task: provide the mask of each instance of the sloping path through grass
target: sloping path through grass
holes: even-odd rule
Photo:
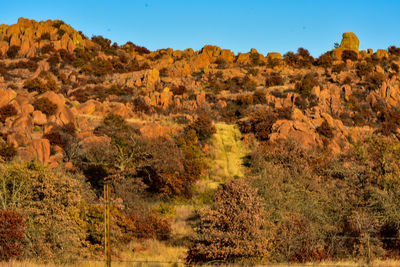
[[[212,139],[212,155],[213,163],[211,164],[212,168],[210,175],[210,179],[219,182],[223,182],[228,179],[231,179],[235,177],[243,177],[244,173],[243,160],[246,154],[246,149],[241,140],[242,136],[237,126],[224,123],[216,123],[215,126],[217,130]]]

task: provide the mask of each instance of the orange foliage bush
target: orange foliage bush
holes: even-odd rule
[[[0,261],[7,261],[15,257],[23,255],[23,246],[25,239],[25,224],[21,215],[13,211],[7,210],[1,210],[0,213]]]
[[[156,212],[149,209],[144,208],[140,209],[136,208],[131,211],[128,217],[132,222],[134,226],[135,232],[135,237],[139,239],[149,239],[149,238],[161,240],[166,240],[170,239],[172,231],[171,224],[168,220],[162,218]]]

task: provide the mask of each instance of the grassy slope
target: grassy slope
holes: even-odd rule
[[[243,177],[244,171],[242,164],[243,157],[246,155],[246,149],[243,144],[241,140],[242,135],[236,125],[231,125],[223,123],[216,123],[215,125],[217,130],[216,134],[212,137],[212,161],[210,175],[210,179],[217,182],[223,182],[228,179],[236,177]]]

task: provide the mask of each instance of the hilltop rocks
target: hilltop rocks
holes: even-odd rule
[[[340,45],[340,48],[344,50],[353,50],[358,52],[359,48],[359,40],[357,36],[352,32],[346,32],[342,34],[343,38]]]
[[[217,57],[221,54],[221,48],[220,48],[217,46],[209,45],[205,45],[201,50],[199,54],[204,55],[207,57],[210,62],[211,62],[215,61]]]
[[[267,59],[270,60],[278,59],[282,59],[282,57],[281,53],[275,52],[269,52],[267,55]]]
[[[38,48],[41,48],[46,45],[52,45],[56,49],[64,49],[72,53],[76,47],[93,47],[97,46],[91,40],[84,40],[82,36],[70,26],[58,20],[50,20],[38,22],[23,18],[19,18],[18,23],[10,26],[5,25],[1,25],[0,30],[0,36],[2,40],[9,40],[8,42],[2,41],[0,43],[0,50],[3,55],[11,46],[20,46],[19,55],[21,57],[32,57],[36,56],[38,52]]]
[[[247,53],[240,53],[237,58],[236,63],[239,64],[244,65],[248,65],[250,62],[250,55]]]
[[[379,50],[374,54],[372,50],[358,52],[359,41],[354,33],[344,33],[340,47],[331,52],[335,60],[324,54],[326,61],[307,59],[307,54],[300,50],[292,59],[288,54],[282,61],[282,54],[272,51],[265,57],[255,49],[236,55],[232,51],[211,45],[205,45],[200,51],[164,49],[152,52],[132,44],[121,47],[109,44],[107,40],[98,37],[94,43],[61,21],[37,22],[21,18],[15,26],[0,25],[0,50],[4,55],[11,45],[20,45],[19,56],[31,58],[18,59],[7,55],[1,59],[0,92],[0,107],[11,103],[18,113],[5,117],[0,124],[1,135],[27,158],[36,157],[53,168],[63,157],[63,150],[52,142],[50,159],[48,143],[42,138],[51,132],[68,130],[69,126],[76,126],[76,139],[81,140],[94,135],[94,130],[108,114],[120,115],[138,127],[142,136],[150,138],[169,137],[172,130],[182,131],[190,119],[180,119],[207,110],[215,120],[235,122],[238,118],[249,119],[253,111],[265,109],[273,115],[264,140],[293,139],[309,150],[323,147],[337,154],[354,140],[359,140],[364,133],[375,133],[379,131],[383,109],[379,106],[397,107],[400,99],[398,60],[393,51]],[[42,88],[24,88],[25,80],[37,78],[42,81],[53,79],[57,85],[42,94]],[[39,98],[46,98],[57,106],[48,111],[38,104],[33,105]],[[323,124],[330,127],[334,136],[325,136],[317,129]],[[95,140],[85,140],[96,145],[109,144],[109,140]],[[350,51],[346,51],[347,62],[342,62],[341,54],[347,49],[358,53],[358,58]],[[303,85],[308,89],[298,88],[306,78],[313,81]],[[67,50],[53,52],[47,46]],[[356,126],[370,124],[371,128]],[[271,77],[276,78],[274,83],[270,82]],[[247,133],[255,134],[254,128]],[[385,58],[390,60],[375,63]],[[43,47],[46,52],[38,53]],[[373,113],[365,116],[364,111]]]
[[[227,63],[231,63],[234,62],[235,58],[235,55],[231,50],[227,49],[223,49],[217,59],[217,62],[219,59],[219,61]]]
[[[382,49],[378,49],[375,54],[376,58],[378,59],[389,58],[389,55],[387,51]]]

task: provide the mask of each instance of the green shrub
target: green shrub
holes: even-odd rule
[[[86,240],[86,235],[81,232],[77,225],[81,223],[74,215],[77,211],[80,204],[84,201],[83,196],[85,188],[84,184],[76,178],[68,176],[58,172],[54,172],[42,166],[35,161],[30,162],[9,164],[0,164],[0,180],[4,186],[0,190],[0,201],[1,209],[10,209],[25,215],[26,232],[25,236],[26,240],[24,250],[24,257],[37,260],[52,260],[59,262],[85,257],[88,253],[88,243]],[[86,191],[87,196],[91,195],[90,191]]]

